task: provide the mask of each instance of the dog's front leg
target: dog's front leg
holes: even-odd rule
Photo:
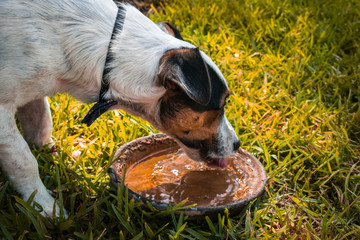
[[[38,165],[36,159],[32,154],[26,142],[20,133],[16,125],[14,114],[13,112],[2,106],[0,106],[0,163],[3,171],[5,171],[11,184],[15,190],[21,194],[24,200],[27,200],[34,191],[37,191],[34,200],[42,206],[44,210],[41,214],[48,216],[53,216],[54,203],[55,199],[51,196],[39,177]],[[54,214],[58,216],[60,215],[59,207],[55,205],[56,212]]]

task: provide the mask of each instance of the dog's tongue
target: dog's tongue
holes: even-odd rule
[[[227,162],[226,162],[225,158],[214,158],[210,160],[207,163],[208,166],[212,167],[216,167],[225,168],[227,166]]]

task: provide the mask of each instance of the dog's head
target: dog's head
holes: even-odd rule
[[[227,98],[230,93],[225,80],[220,71],[208,56],[196,48],[181,48],[168,50],[161,59],[159,64],[158,79],[158,83],[165,87],[166,91],[160,100],[159,109],[160,129],[176,140],[190,158],[197,160],[207,161],[209,164],[222,167],[226,166],[225,157],[229,155],[241,145],[232,127],[228,121],[224,113]],[[168,32],[176,37],[181,38],[180,33],[168,23],[164,23]]]
[[[213,165],[226,166],[225,157],[229,155],[240,146],[239,141],[233,129],[224,115],[224,109],[229,91],[223,76],[212,61],[204,54],[196,48],[188,48],[186,49],[174,49],[167,52],[161,59],[158,77],[159,83],[165,87],[166,91],[160,102],[159,117],[161,130],[175,139],[189,156],[194,159],[206,161]]]

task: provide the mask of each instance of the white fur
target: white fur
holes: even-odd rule
[[[53,211],[54,201],[39,178],[37,163],[26,142],[17,129],[14,117],[15,112],[19,109],[19,116],[25,137],[30,145],[41,145],[51,142],[52,123],[48,105],[44,97],[53,95],[59,92],[66,92],[81,100],[89,103],[97,100],[99,92],[101,78],[107,50],[116,14],[117,7],[113,2],[100,0],[92,1],[78,1],[36,0],[31,1],[1,0],[0,5],[0,66],[0,162],[2,169],[6,172],[13,187],[26,199],[36,190],[35,200],[44,207],[43,215],[52,215]],[[57,206],[55,215],[60,213]]]

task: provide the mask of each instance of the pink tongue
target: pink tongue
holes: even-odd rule
[[[207,162],[207,165],[211,167],[216,167],[225,168],[227,165],[227,163],[225,159],[223,158],[214,158]]]

